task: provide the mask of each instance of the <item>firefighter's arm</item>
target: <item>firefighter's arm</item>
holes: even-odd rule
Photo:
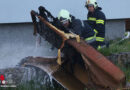
[[[76,34],[81,36],[83,27],[82,24],[81,20],[77,19],[75,19],[72,23],[72,30],[73,28],[72,32]]]

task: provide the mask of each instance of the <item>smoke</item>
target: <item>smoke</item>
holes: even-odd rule
[[[42,39],[41,41],[42,41],[40,45],[39,46],[38,41],[35,39],[34,43],[30,43],[30,44],[24,42],[29,42],[25,40],[27,39],[23,40],[25,41],[19,42],[8,42],[4,43],[4,41],[0,46],[0,68],[4,68],[15,67],[22,59],[26,57],[31,56],[38,57],[36,56],[47,57],[56,57],[57,55],[57,51],[55,48],[53,51],[49,48],[51,48],[51,45],[47,42]],[[36,42],[37,41],[37,44]]]

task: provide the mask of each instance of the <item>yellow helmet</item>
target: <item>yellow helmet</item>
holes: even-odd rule
[[[97,8],[98,5],[97,4],[96,0],[87,0],[86,2],[86,6],[85,4],[86,8],[88,5],[93,5],[95,9],[96,8]]]
[[[63,9],[59,12],[58,17],[59,21],[61,19],[59,18],[64,18],[71,21],[71,19],[69,11],[68,11],[64,9]]]

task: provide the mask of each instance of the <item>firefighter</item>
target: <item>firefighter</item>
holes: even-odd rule
[[[98,7],[96,0],[87,0],[85,7],[88,9],[87,21],[93,30],[95,31],[96,35],[95,34],[96,38],[96,42],[92,44],[96,45],[95,46],[95,48],[99,49],[105,46],[106,45],[104,40],[105,36],[105,27],[106,19],[105,15],[101,10],[103,9],[100,7]]]
[[[75,17],[70,14],[69,11],[62,9],[59,13],[58,18],[64,27],[67,27],[65,28],[72,32],[81,36],[82,38],[83,36],[83,38],[87,43],[91,43],[96,40],[94,36],[95,34],[95,33],[91,27],[90,27],[88,23],[75,18]]]

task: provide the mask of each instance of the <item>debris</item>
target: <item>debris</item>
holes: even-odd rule
[[[47,19],[48,13],[43,6],[44,9],[42,10],[44,11],[40,10],[40,14],[41,12],[43,16],[39,15],[37,12],[33,11],[31,11],[31,14],[34,25],[34,31],[38,33],[55,47],[59,50],[58,52],[59,54],[58,58],[45,58],[44,57],[34,58],[30,59],[32,60],[26,61],[26,65],[29,65],[37,67],[43,70],[53,77],[53,78],[66,88],[70,90],[83,90],[87,87],[88,88],[95,88],[100,90],[102,89],[106,90],[107,89],[116,89],[120,87],[121,84],[123,88],[124,86],[125,80],[125,76],[123,72],[117,67],[113,64],[105,57],[97,51],[92,47],[84,42],[82,39],[80,40],[76,38],[79,35],[75,35],[71,33],[66,33],[66,30],[63,30],[56,27],[55,23],[54,23],[56,19],[49,14],[49,19],[51,16],[53,22],[49,21],[48,17]],[[60,57],[60,49],[64,56],[60,58],[59,55]],[[39,19],[40,22],[38,22],[34,19]],[[41,28],[35,29],[37,28],[35,27],[43,27]],[[58,63],[57,64],[57,59],[58,59]],[[45,34],[47,33],[48,35]],[[69,34],[69,38],[68,36]]]

